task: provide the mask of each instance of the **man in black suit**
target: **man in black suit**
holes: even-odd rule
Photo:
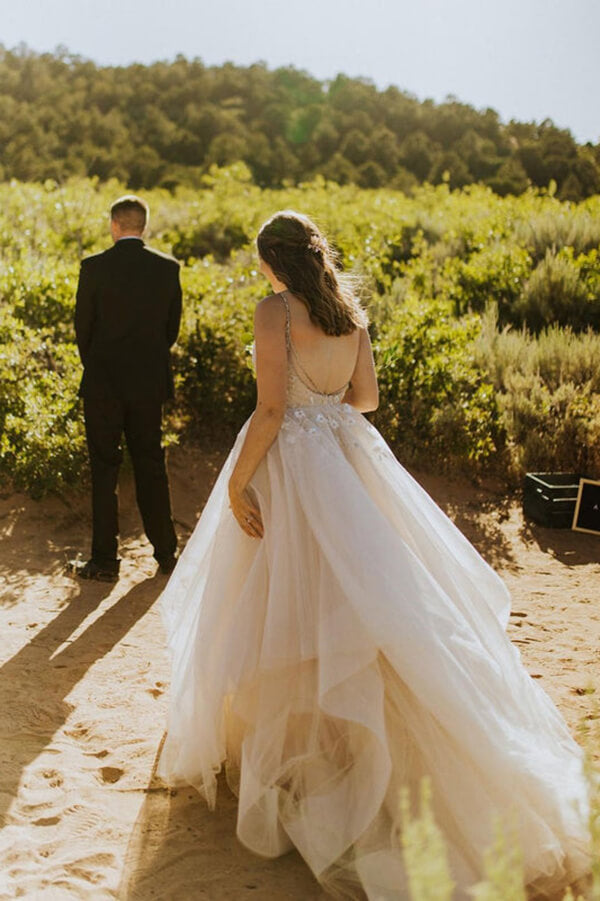
[[[162,438],[162,403],[173,396],[173,381],[170,364],[170,349],[178,335],[182,303],[178,261],[146,246],[142,237],[148,220],[148,205],[133,194],[118,199],[111,207],[112,248],[82,260],[76,299],[75,331],[84,373],[78,394],[84,399],[84,416],[92,480],[93,535],[91,560],[74,565],[81,578],[115,581],[119,572],[117,482],[122,456],[122,437],[124,433],[133,464],[137,502],[145,529],[162,572],[169,573],[175,565],[177,541],[173,525]]]

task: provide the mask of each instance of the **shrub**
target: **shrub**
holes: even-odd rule
[[[504,323],[514,321],[515,315],[514,310],[531,270],[531,258],[528,252],[522,248],[504,242],[491,244],[464,260],[453,257],[446,262],[444,274],[448,280],[447,295],[453,301],[455,315],[459,316],[464,312],[482,312],[490,302],[495,301],[500,321]]]
[[[198,263],[187,269],[184,278],[186,310],[175,356],[177,395],[187,425],[193,434],[212,432],[216,429],[223,435],[231,435],[252,412],[255,400],[255,385],[249,353],[255,304],[266,292],[262,283],[249,277],[247,271],[252,259],[241,257],[234,269],[209,263]]]
[[[394,826],[394,836],[402,849],[409,898],[413,901],[450,901],[454,893],[454,885],[448,861],[448,846],[435,820],[433,796],[430,777],[423,777],[418,788],[418,795],[412,803],[406,786],[401,790],[399,798],[399,813]],[[525,887],[524,858],[513,824],[497,820],[494,826],[494,838],[484,855],[482,880],[469,891],[475,901],[524,901],[531,896],[531,887]],[[578,888],[585,894],[574,894],[571,887],[556,896],[556,901],[583,901],[583,897],[591,900],[600,898],[600,774],[596,760],[599,735],[598,727],[587,724],[598,720],[598,709],[579,724],[586,753],[586,774],[590,798],[589,824],[591,837],[591,879],[581,878]]]
[[[482,462],[495,455],[502,446],[503,438],[494,391],[483,371],[473,361],[472,345],[479,331],[479,320],[473,316],[457,320],[450,315],[447,305],[434,301],[424,308],[407,302],[380,333],[375,346],[380,390],[380,406],[374,417],[375,424],[406,461],[422,465],[463,466]]]
[[[211,255],[220,262],[224,261],[230,256],[231,252],[247,244],[250,239],[241,225],[234,223],[210,222],[196,227],[174,238],[172,246],[173,253],[179,258],[186,259]]]
[[[71,344],[53,344],[48,335],[25,326],[4,309],[0,309],[0,479],[16,488],[30,491],[33,496],[77,483],[86,458],[85,441],[76,394],[80,371],[76,349]]]
[[[600,255],[596,246],[600,199],[594,196],[579,204],[562,203],[549,192],[529,189],[521,196],[500,198],[478,184],[453,192],[447,184],[414,186],[410,197],[397,191],[334,184],[320,177],[309,183],[274,190],[257,188],[243,163],[198,174],[199,187],[158,188],[144,193],[151,210],[149,244],[183,256],[184,320],[175,353],[177,398],[170,415],[171,432],[221,432],[227,441],[253,408],[254,382],[245,348],[251,340],[254,303],[270,290],[258,273],[252,242],[260,223],[278,209],[294,207],[313,216],[338,250],[344,267],[362,275],[372,294],[369,305],[381,384],[381,406],[374,419],[402,456],[423,466],[469,467],[489,461],[514,473],[537,454],[534,436],[556,426],[550,410],[562,410],[568,422],[562,439],[544,451],[563,461],[569,439],[582,443],[581,458],[595,467],[593,446],[598,388],[596,334],[600,296]],[[127,188],[120,183],[74,178],[62,184],[0,184],[0,423],[3,427],[0,478],[38,492],[72,484],[85,472],[83,432],[76,391],[80,368],[74,346],[73,309],[79,258],[108,246],[108,210],[112,201]],[[536,334],[488,329],[485,307],[494,300],[501,326],[527,324]]]
[[[74,311],[74,298],[77,279],[77,264],[54,261],[50,267],[42,258],[33,262],[19,261],[5,268],[0,275],[0,298],[4,309],[11,309],[15,318],[31,329],[42,329],[52,336],[52,340],[73,339],[72,322]]]
[[[507,390],[497,398],[504,426],[509,437],[513,475],[518,477],[527,470],[540,471],[561,470],[582,472],[592,476],[600,473],[600,396],[571,383],[564,383],[552,392],[540,377],[533,378],[515,372],[507,380]]]
[[[527,469],[556,469],[579,470],[591,475],[600,474],[600,335],[591,332],[576,334],[572,330],[553,325],[536,336],[526,331],[498,330],[495,310],[492,306],[483,318],[482,328],[473,345],[474,361],[484,372],[494,388],[509,452],[507,459],[512,476],[519,477]]]
[[[521,297],[514,305],[514,319],[536,332],[553,322],[579,330],[589,327],[600,330],[600,258],[595,250],[588,256],[575,257],[571,248],[565,248],[557,253],[548,249],[545,257],[534,270],[525,286]]]
[[[527,220],[521,221],[516,228],[515,239],[527,248],[536,262],[540,262],[546,255],[548,251],[556,252],[565,246],[573,247],[576,254],[586,253],[600,246],[600,223],[597,213],[584,208],[572,207],[568,204],[560,204],[553,202],[551,206]]]

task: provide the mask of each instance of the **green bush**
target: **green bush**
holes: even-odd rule
[[[198,187],[156,188],[144,194],[151,208],[148,243],[183,257],[184,318],[175,356],[177,399],[170,412],[169,441],[181,433],[218,435],[227,442],[253,409],[255,390],[248,354],[255,303],[271,289],[258,271],[253,243],[259,225],[277,209],[292,208],[307,212],[321,225],[340,255],[344,268],[359,274],[370,292],[369,306],[381,385],[381,403],[375,422],[403,457],[424,467],[490,467],[516,475],[534,459],[559,467],[569,456],[569,441],[576,442],[578,458],[590,470],[597,469],[598,329],[600,270],[596,225],[600,218],[600,198],[592,197],[579,204],[563,203],[546,191],[527,190],[522,196],[501,198],[479,185],[452,192],[447,184],[411,186],[411,197],[396,191],[335,184],[320,177],[309,183],[274,190],[257,188],[244,164],[198,173]],[[107,212],[112,201],[127,188],[115,181],[72,179],[61,184],[0,184],[0,480],[35,491],[57,490],[81,480],[86,471],[81,411],[75,396],[81,369],[74,346],[73,311],[79,259],[110,244]],[[555,435],[551,443],[541,440],[548,429]],[[531,331],[505,330],[526,323]],[[498,314],[485,313],[492,301]]]
[[[590,331],[581,334],[553,325],[536,336],[524,330],[498,329],[495,309],[490,308],[483,319],[482,328],[474,343],[474,361],[486,374],[495,391],[502,427],[507,437],[507,466],[513,476],[518,478],[526,470],[579,470],[593,476],[600,475],[600,335]]]
[[[218,431],[222,435],[231,435],[252,412],[255,401],[255,383],[249,350],[253,335],[253,316],[256,303],[268,292],[250,267],[255,264],[251,256],[247,253],[238,258],[235,265],[220,266],[208,260],[194,264],[185,270],[183,281],[186,307],[175,357],[177,394],[182,413],[192,434]]]
[[[538,264],[525,285],[522,295],[514,305],[514,321],[521,322],[536,332],[553,322],[579,330],[591,327],[598,330],[600,326],[600,257],[595,249],[587,255],[575,256],[571,247],[566,247],[557,252],[547,250],[545,258]]]
[[[213,222],[200,226],[178,237],[173,241],[172,250],[177,257],[185,259],[210,255],[221,262],[225,261],[233,251],[247,244],[250,239],[242,227],[237,224]]]
[[[25,325],[0,306],[0,477],[4,483],[18,489],[27,490],[34,496],[40,496],[46,492],[77,484],[86,458],[84,434],[76,394],[80,371],[76,348],[71,344],[56,344],[48,334]]]
[[[516,231],[517,241],[522,242],[529,251],[536,262],[541,261],[549,251],[557,252],[561,247],[570,246],[577,254],[586,253],[600,246],[600,221],[597,214],[597,210],[581,208],[567,204],[561,204],[554,202],[551,207],[520,223]]]
[[[5,268],[0,274],[0,297],[3,308],[11,309],[15,318],[32,329],[47,330],[53,340],[72,339],[72,322],[74,311],[75,290],[77,279],[77,265],[72,263],[66,264],[57,260],[49,267],[46,261],[41,259],[35,263],[19,261]]]
[[[600,396],[568,382],[551,391],[540,379],[515,373],[508,378],[506,392],[498,396],[498,403],[506,430],[510,437],[513,472],[518,477],[523,471],[578,471],[592,476],[600,472]]]
[[[399,793],[398,815],[394,824],[394,837],[401,847],[410,901],[452,901],[455,886],[448,860],[448,846],[434,816],[434,799],[430,777],[423,777],[418,788],[418,795],[411,799],[405,786]],[[523,853],[514,824],[510,819],[495,820],[493,840],[484,853],[482,878],[471,890],[474,901],[524,901],[531,896],[531,886],[527,886]],[[593,755],[598,742],[598,729],[591,730],[583,723],[583,740],[586,751],[586,773],[590,798],[591,869],[590,878],[581,878],[575,895],[571,887],[554,895],[555,901],[580,901],[600,898],[600,856],[598,852],[600,833],[600,774]],[[587,718],[594,720],[596,715]]]
[[[503,242],[492,244],[464,259],[453,257],[447,260],[444,273],[448,281],[447,296],[453,301],[455,315],[459,316],[464,312],[483,312],[491,301],[496,301],[500,323],[515,322],[515,308],[531,270],[531,258],[526,249]]]
[[[504,443],[495,394],[483,371],[473,361],[472,346],[480,327],[479,318],[472,316],[456,320],[451,315],[446,304],[433,302],[425,307],[409,304],[400,308],[378,337],[375,347],[380,391],[380,405],[373,421],[405,461],[425,465],[437,465],[445,468],[471,466],[496,455]]]

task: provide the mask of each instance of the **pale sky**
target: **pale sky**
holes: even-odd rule
[[[61,43],[71,51],[105,65],[171,59],[178,53],[202,59],[208,66],[229,60],[244,66],[262,59],[272,68],[291,64],[325,80],[340,72],[372,79],[381,88],[392,83],[422,99],[429,97],[439,102],[449,93],[479,109],[495,108],[504,120],[541,121],[549,116],[558,126],[570,128],[577,140],[600,142],[600,0],[357,0],[105,0],[0,0],[0,42],[10,48],[23,41],[36,51],[52,51]]]

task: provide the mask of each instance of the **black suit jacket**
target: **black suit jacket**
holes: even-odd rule
[[[84,259],[81,264],[75,311],[75,328],[78,347],[84,370],[78,395],[87,398],[115,398],[133,402],[149,400],[163,401],[174,396],[169,350],[178,335],[182,302],[178,261],[146,246],[142,239],[126,238],[118,241],[110,249]]]

